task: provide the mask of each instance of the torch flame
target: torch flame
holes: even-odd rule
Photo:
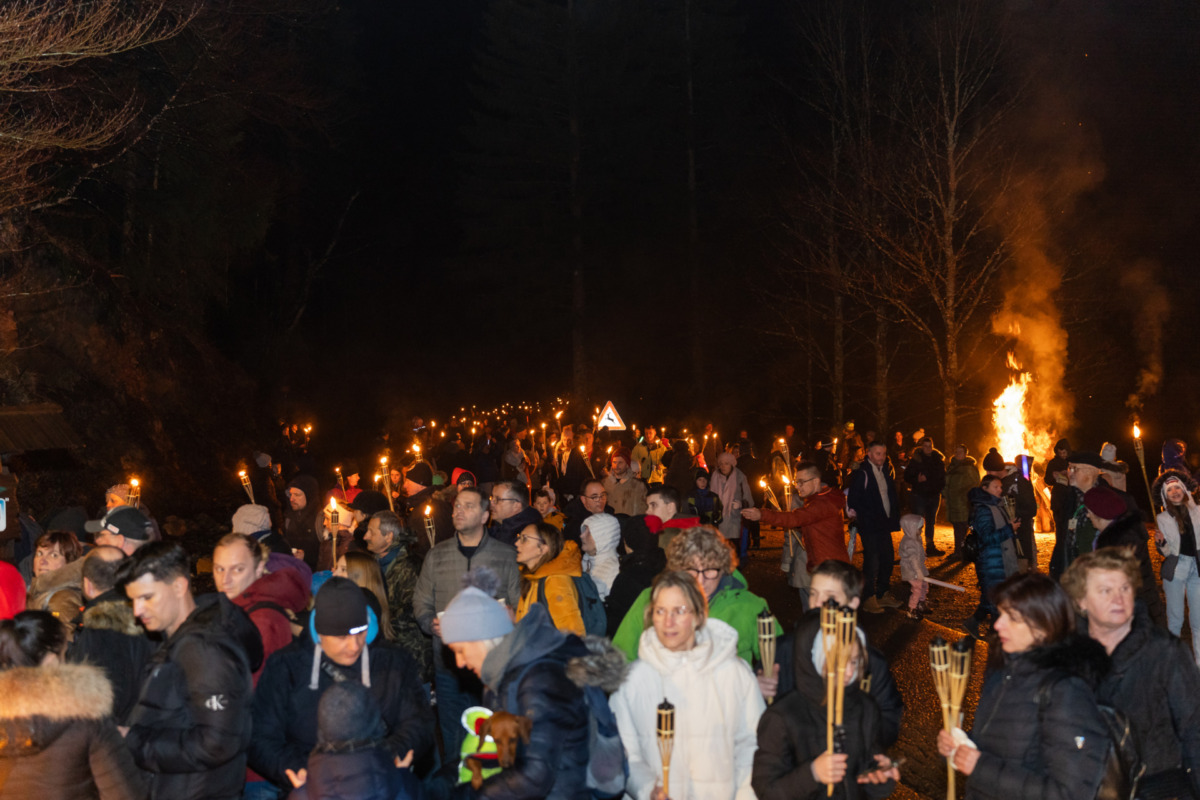
[[[246,471],[241,469],[238,473],[239,478],[244,478],[246,475]]]
[[[137,478],[132,478],[130,481],[131,487],[136,488],[139,486],[139,482]]]
[[[424,516],[429,517],[431,513],[431,505],[426,505],[425,509],[424,510]]]
[[[765,479],[760,478],[759,483],[760,487],[765,489],[766,487],[766,483]]]
[[[1135,423],[1133,427],[1133,434],[1135,439],[1140,439],[1141,433],[1139,426]]]
[[[331,497],[329,504],[329,508],[331,512],[337,512],[337,503],[335,498]]]
[[[380,458],[380,462],[381,466],[386,466],[388,462],[388,457],[386,456],[381,456]]]
[[[785,485],[790,485],[791,482],[786,474],[782,474],[784,475],[781,475],[782,481]]]

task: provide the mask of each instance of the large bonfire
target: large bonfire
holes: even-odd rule
[[[1008,366],[1014,373],[1008,385],[993,403],[993,423],[996,435],[997,449],[1006,461],[1012,462],[1018,455],[1029,454],[1039,459],[1051,451],[1054,439],[1053,431],[1039,430],[1029,424],[1029,390],[1033,377],[1030,372],[1024,371],[1011,351],[1008,355]]]

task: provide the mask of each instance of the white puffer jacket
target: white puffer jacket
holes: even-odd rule
[[[620,540],[620,524],[616,517],[609,514],[602,513],[589,516],[582,524],[581,528],[587,530],[592,536],[596,549],[596,555],[584,555],[582,559],[582,570],[590,576],[595,584],[601,601],[606,601],[620,568],[617,550]]]
[[[1156,519],[1157,526],[1165,541],[1163,549],[1166,556],[1179,555],[1181,534],[1177,523],[1173,516],[1165,509],[1168,504],[1166,497],[1166,488],[1170,483],[1177,482],[1184,488],[1185,502],[1192,521],[1193,531],[1196,536],[1200,538],[1200,508],[1183,482],[1176,479],[1167,479],[1159,488],[1164,511],[1157,514]]]
[[[675,706],[675,735],[670,767],[669,796],[691,800],[755,800],[750,781],[757,741],[757,726],[765,707],[756,679],[747,664],[737,656],[737,631],[722,621],[711,619],[696,634],[696,645],[687,652],[671,652],[662,646],[652,626],[641,634],[638,659],[631,666],[625,682],[610,700],[629,759],[630,773],[625,795],[635,800],[649,800],[655,787],[662,784],[662,768],[656,733],[658,705],[665,699]]]

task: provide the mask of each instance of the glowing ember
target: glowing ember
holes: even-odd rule
[[[1032,378],[1031,374],[1022,370],[1011,351],[1008,356],[1008,367],[1016,372],[1009,384],[994,402],[993,421],[998,451],[1010,463],[1020,454],[1042,455],[1049,452],[1053,443],[1053,432],[1031,430],[1028,421],[1028,391]]]

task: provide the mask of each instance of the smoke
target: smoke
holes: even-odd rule
[[[1168,294],[1159,281],[1157,264],[1147,260],[1141,260],[1122,273],[1120,281],[1124,294],[1141,311],[1135,317],[1138,323],[1132,326],[1135,340],[1143,365],[1139,372],[1136,390],[1127,398],[1126,407],[1135,412],[1140,412],[1146,399],[1155,395],[1160,387],[1163,375],[1162,341],[1164,324],[1170,313],[1171,306]]]

